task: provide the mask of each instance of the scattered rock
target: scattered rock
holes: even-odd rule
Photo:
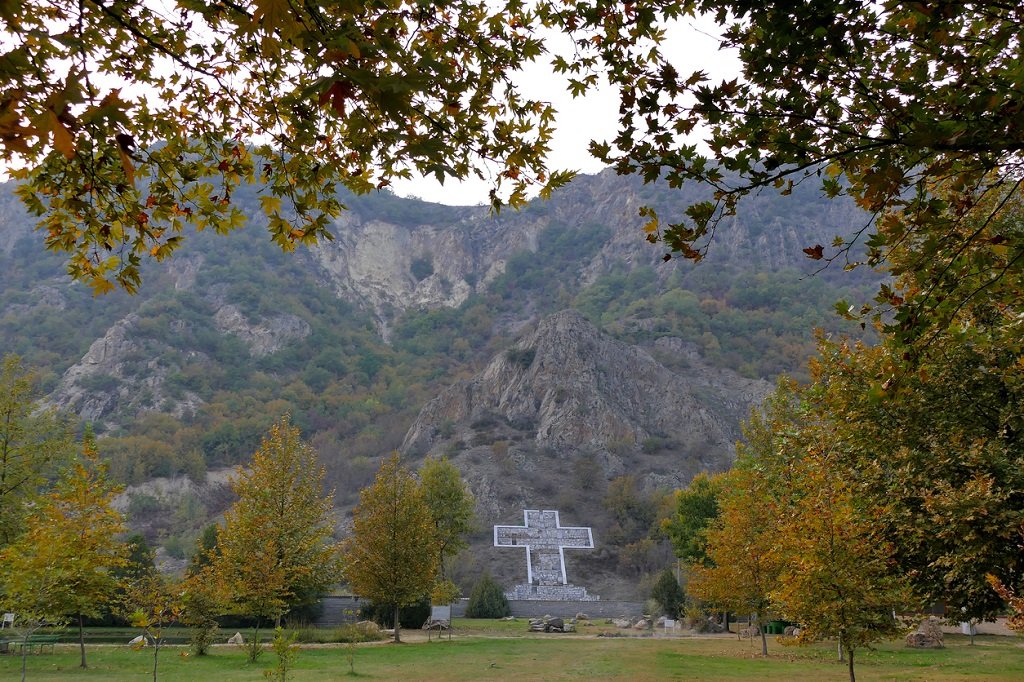
[[[738,639],[753,639],[753,638],[761,635],[760,627],[756,626],[752,626],[743,629],[738,632]]]
[[[582,620],[589,620],[589,618],[585,613],[579,612],[574,616],[577,621]]]
[[[659,616],[655,622],[655,627],[661,628],[665,627],[666,620],[666,616]]]
[[[640,618],[632,627],[637,630],[644,630],[649,629],[653,626],[650,620],[646,618]]]
[[[632,627],[632,623],[630,619],[623,617],[618,618],[611,619],[611,623],[616,627],[624,629]]]
[[[380,632],[380,626],[375,622],[371,620],[364,620],[356,623],[355,626],[365,633],[370,634],[375,634]]]
[[[941,627],[941,622],[936,616],[930,616],[921,622],[915,631],[908,634],[905,640],[907,646],[917,648],[944,648],[944,639]]]
[[[139,635],[134,638],[130,640],[128,644],[133,648],[139,649],[148,646],[148,642],[147,638],[143,635]]]
[[[789,637],[793,637],[798,630],[795,626],[786,626],[784,629],[784,636]]]
[[[542,618],[530,619],[529,623],[528,630],[532,632],[575,632],[575,625],[571,623],[565,623],[563,619],[546,615]]]
[[[227,640],[227,643],[239,646],[243,646],[245,643],[244,636],[239,632],[237,632]]]

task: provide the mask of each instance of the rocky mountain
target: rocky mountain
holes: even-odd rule
[[[686,482],[694,472],[727,467],[741,420],[779,372],[799,373],[813,347],[811,328],[851,332],[828,311],[837,299],[862,297],[872,278],[831,273],[812,277],[802,248],[860,228],[864,217],[847,202],[827,202],[799,186],[792,197],[752,196],[719,231],[704,263],[661,262],[662,250],[643,241],[638,206],[651,205],[669,219],[701,194],[692,188],[675,192],[604,173],[578,179],[550,200],[493,216],[483,207],[447,207],[385,194],[343,198],[350,209],[334,226],[336,239],[300,253],[281,254],[257,222],[233,235],[189,234],[183,250],[167,263],[146,265],[141,293],[96,297],[64,276],[60,258],[43,251],[40,238],[8,191],[0,193],[0,345],[39,369],[48,402],[93,423],[116,477],[134,486],[128,515],[159,544],[185,555],[199,528],[228,502],[220,493],[184,504],[162,489],[160,496],[146,492],[148,480],[202,479],[205,471],[245,462],[274,418],[287,411],[322,455],[340,510],[349,509],[385,453],[400,446],[414,464],[427,453],[451,456],[470,481],[487,522],[512,522],[523,506],[554,506],[595,525],[606,549],[594,568],[599,591],[626,589],[620,575],[647,565],[630,548],[643,540],[659,495]],[[474,555],[501,570],[481,534]],[[466,561],[461,576],[470,581],[474,562]]]
[[[592,525],[597,544],[605,549],[595,557],[576,556],[577,570],[600,595],[631,595],[636,585],[621,575],[623,540],[638,541],[637,528],[624,530],[604,500],[610,481],[627,481],[638,497],[685,486],[697,471],[724,471],[732,462],[739,423],[772,388],[767,381],[747,379],[727,369],[708,367],[693,348],[677,338],[663,337],[658,346],[688,355],[690,366],[681,374],[664,367],[645,349],[619,341],[601,332],[577,311],[565,310],[543,318],[532,331],[492,358],[480,372],[445,389],[422,409],[403,441],[402,450],[412,462],[426,455],[450,457],[463,473],[478,501],[479,522],[483,527],[516,521],[524,509],[560,509],[576,516],[573,524]],[[484,537],[472,547],[477,562],[510,584],[523,576]]]
[[[424,407],[407,434],[401,449],[415,458],[425,453],[442,454],[451,448],[470,458],[472,451],[451,447],[455,443],[479,443],[494,435],[493,424],[507,424],[510,446],[508,454],[519,466],[529,468],[527,452],[546,448],[570,457],[582,452],[597,454],[601,461],[601,473],[608,479],[624,474],[646,450],[672,454],[677,461],[666,475],[641,466],[639,476],[645,487],[672,489],[683,485],[699,470],[723,470],[731,463],[740,420],[772,389],[768,381],[745,379],[728,370],[697,366],[683,375],[667,369],[640,347],[623,343],[603,334],[577,311],[567,310],[543,318],[534,330],[494,357],[481,372],[446,389]],[[664,338],[660,346],[671,345],[679,339]],[[700,364],[699,356],[691,347],[690,358]],[[541,505],[541,501],[520,500],[524,504]]]
[[[549,202],[534,202],[520,212],[507,211],[493,216],[486,207],[427,209],[383,217],[373,204],[354,203],[337,223],[337,239],[311,249],[312,260],[324,279],[338,294],[373,311],[383,331],[400,312],[417,307],[458,306],[474,293],[483,292],[505,269],[508,258],[525,249],[534,253],[541,248],[541,234],[554,224],[576,231],[596,224],[609,228],[600,247],[576,264],[576,275],[586,284],[615,267],[657,266],[661,277],[691,266],[686,263],[661,264],[662,251],[640,238],[643,221],[637,213],[642,205],[654,206],[665,218],[678,219],[688,204],[706,197],[706,192],[688,188],[669,193],[608,171],[594,176],[581,176]],[[793,266],[808,270],[801,248],[818,243],[829,244],[837,234],[850,234],[863,225],[864,215],[848,201],[823,202],[806,188],[799,188],[790,210],[782,210],[777,195],[759,195],[745,199],[741,214],[722,225],[709,256],[709,268],[722,263],[751,263],[758,269],[775,270]]]

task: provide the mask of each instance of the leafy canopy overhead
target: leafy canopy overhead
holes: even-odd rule
[[[9,51],[0,56],[0,157],[22,167],[22,196],[40,220],[50,248],[70,253],[69,272],[103,292],[115,285],[137,289],[143,257],[166,258],[178,245],[186,225],[228,231],[246,220],[234,197],[244,183],[262,183],[260,202],[274,240],[285,249],[329,236],[329,221],[342,210],[335,189],[368,192],[416,172],[443,178],[490,175],[496,184],[491,203],[521,205],[531,184],[546,194],[572,176],[548,171],[545,164],[554,112],[548,104],[525,97],[512,80],[515,71],[546,54],[576,96],[608,81],[620,94],[619,127],[611,141],[592,143],[591,153],[619,171],[678,186],[689,180],[711,183],[715,194],[664,225],[652,208],[645,208],[647,238],[695,261],[703,256],[720,221],[750,192],[773,187],[785,193],[808,178],[831,196],[847,192],[878,219],[855,235],[838,237],[831,250],[817,243],[805,249],[813,260],[849,259],[863,236],[866,265],[879,265],[900,249],[912,249],[922,262],[953,263],[960,248],[979,239],[956,229],[960,218],[987,196],[1017,182],[1024,157],[1020,3],[983,2],[866,3],[855,0],[817,0],[805,3],[750,3],[743,0],[599,0],[484,3],[478,0],[293,3],[281,0],[145,3],[8,0],[0,4]],[[742,76],[714,83],[704,72],[682,73],[664,51],[672,22],[702,15],[715,18],[723,47],[739,52]],[[881,292],[882,307],[914,307],[914,297]],[[571,37],[572,49],[561,55],[544,40],[554,32]]]
[[[642,0],[638,2],[553,2],[546,17],[574,35],[578,53],[573,60],[556,62],[559,69],[579,79],[581,93],[598,82],[589,74],[602,69],[621,95],[619,134],[610,142],[594,142],[592,152],[622,174],[637,173],[649,181],[661,178],[674,187],[691,180],[708,182],[716,189],[712,199],[689,206],[682,221],[662,225],[654,212],[646,209],[648,239],[696,261],[703,256],[721,220],[735,212],[740,197],[771,186],[787,194],[801,181],[817,182],[829,197],[847,193],[877,219],[856,235],[837,237],[830,254],[819,243],[804,250],[811,259],[861,264],[849,256],[862,235],[870,267],[890,260],[894,251],[909,250],[918,265],[936,261],[943,273],[979,235],[958,230],[962,218],[990,194],[1007,195],[1024,170],[1024,100],[1021,96],[1024,61],[1019,42],[1024,9],[1019,3],[941,1],[868,3],[857,0],[819,0],[803,3],[751,3],[744,0],[696,0],[684,3]],[[736,79],[711,82],[703,71],[681,74],[664,53],[665,34],[655,30],[674,18],[711,14],[722,31],[721,47],[738,51],[743,73]],[[878,302],[906,313],[897,328],[914,328],[915,299],[882,291]],[[1017,264],[1024,243],[1008,241]],[[655,46],[635,39],[638,34],[650,38]],[[703,139],[706,149],[693,144],[697,136]]]
[[[20,168],[21,196],[40,219],[48,248],[70,253],[69,273],[103,292],[117,284],[132,292],[139,284],[142,258],[165,259],[179,245],[185,226],[222,232],[242,226],[246,219],[233,196],[243,183],[262,183],[261,205],[274,241],[286,250],[329,236],[328,224],[342,209],[335,191],[340,185],[361,194],[417,172],[437,177],[493,176],[492,205],[521,204],[530,184],[549,190],[569,179],[569,173],[547,175],[544,162],[553,114],[550,105],[523,97],[509,75],[542,52],[541,41],[526,28],[536,23],[535,13],[516,0],[498,4],[462,0],[428,3],[400,0],[293,3],[282,0],[147,3],[15,0],[0,2],[5,51],[0,58],[0,159]]]

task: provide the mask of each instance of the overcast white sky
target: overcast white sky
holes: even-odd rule
[[[552,103],[558,111],[557,124],[549,165],[550,169],[571,169],[586,173],[597,173],[602,167],[587,151],[591,139],[610,140],[616,135],[618,102],[616,92],[607,86],[591,92],[585,97],[573,99],[567,90],[565,78],[553,73],[548,63],[542,60],[522,72],[518,80],[526,96]],[[739,74],[739,61],[735,54],[719,51],[718,42],[713,36],[718,29],[711,20],[698,22],[681,22],[671,27],[665,50],[681,74],[686,75],[697,69],[705,70],[714,80]],[[392,190],[400,196],[414,196],[428,201],[453,205],[474,205],[487,203],[491,184],[475,179],[462,182],[448,181],[442,186],[431,177],[393,183]]]

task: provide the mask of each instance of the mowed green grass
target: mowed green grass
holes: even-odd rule
[[[361,645],[356,648],[355,663],[358,680],[627,680],[632,681],[761,679],[822,681],[847,679],[845,665],[835,661],[835,647],[824,644],[806,648],[784,647],[771,640],[768,660],[757,655],[757,644],[730,638],[707,639],[675,638],[613,638],[541,636],[507,637],[498,627],[494,633],[471,629],[451,641]],[[1024,642],[1018,638],[984,636],[972,647],[964,637],[949,636],[944,650],[928,651],[910,650],[895,642],[858,654],[858,680],[953,680],[1024,680]],[[29,656],[28,680],[151,680],[152,650],[133,651],[124,646],[99,645],[88,648],[89,670],[78,669],[78,649],[62,644],[55,653]],[[207,657],[182,656],[185,647],[169,647],[160,654],[160,679],[168,681],[212,681],[263,680],[263,671],[275,663],[269,651],[254,665],[246,663],[244,654],[236,648],[218,647]],[[348,665],[345,646],[303,648],[291,680],[338,680],[347,678]],[[0,655],[0,680],[19,679],[20,657]]]

